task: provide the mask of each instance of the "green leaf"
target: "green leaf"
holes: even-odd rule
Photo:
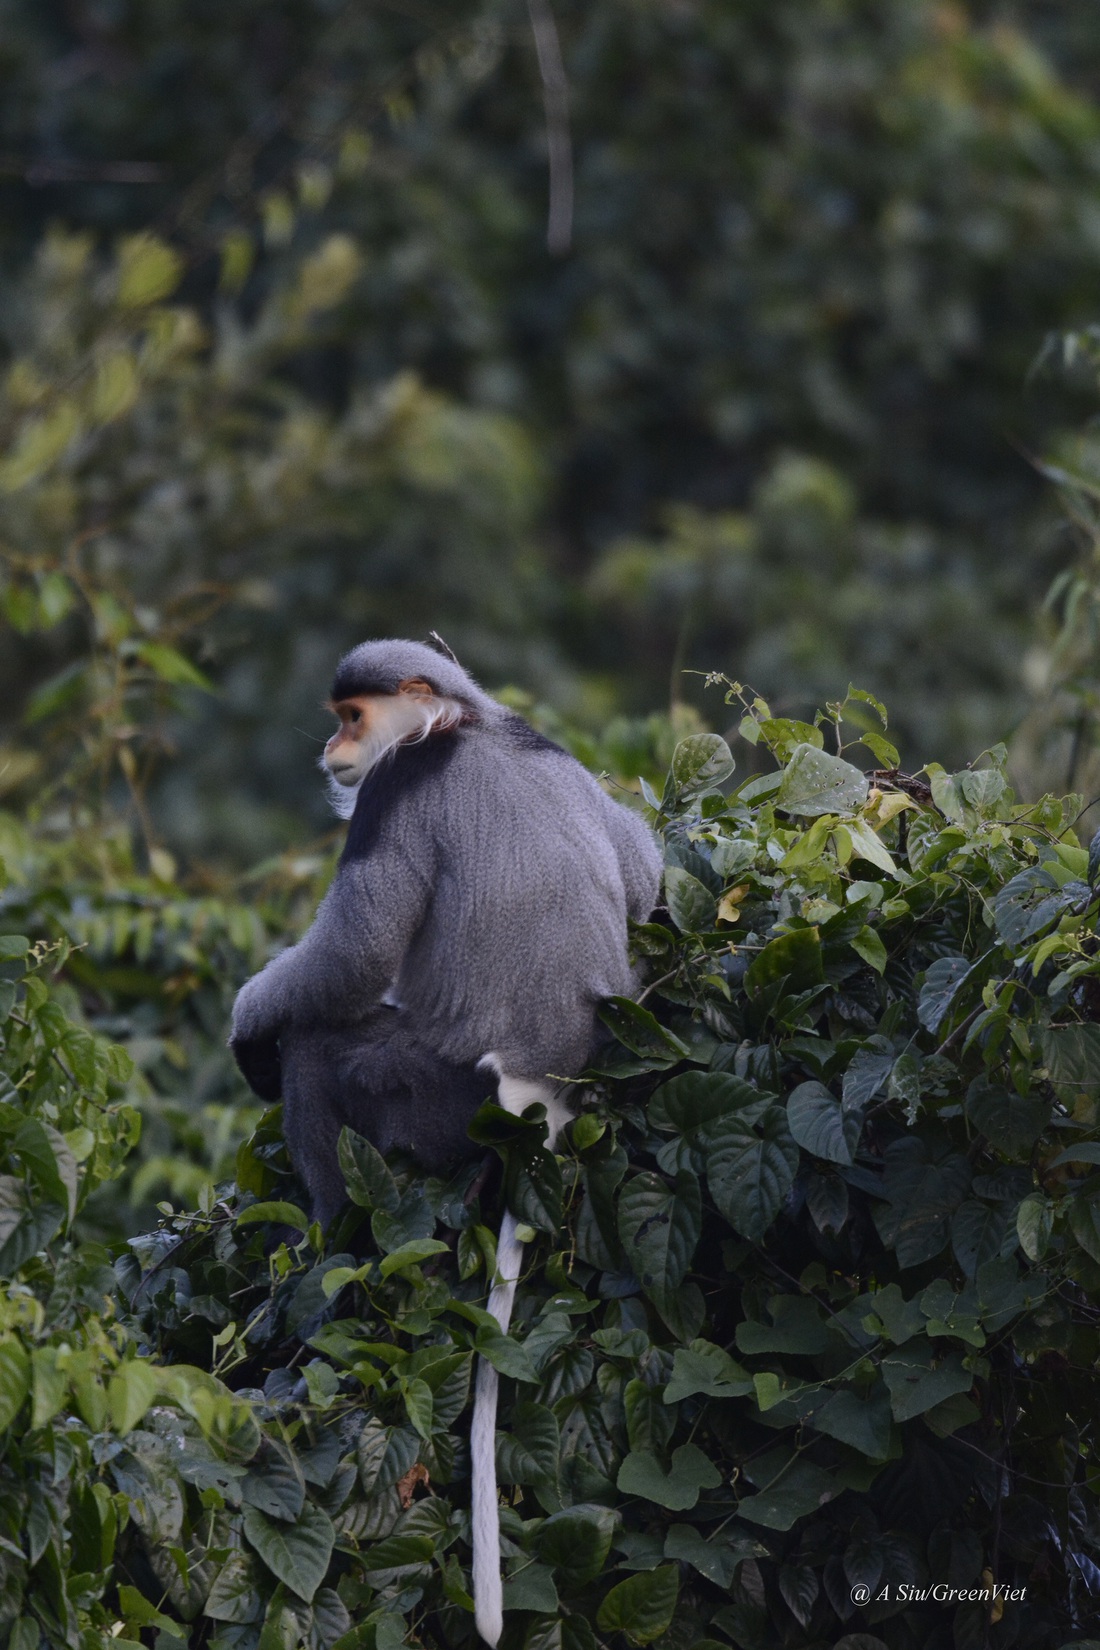
[[[1043,1059],[1054,1084],[1094,1096],[1100,1095],[1100,1024],[1090,1023],[1047,1028],[1042,1034],[1041,1040]]]
[[[1053,1229],[1054,1206],[1042,1193],[1036,1192],[1023,1199],[1017,1212],[1017,1234],[1024,1253],[1033,1263],[1041,1260],[1046,1252]]]
[[[114,1429],[121,1434],[131,1431],[143,1417],[155,1400],[160,1389],[160,1380],[155,1366],[141,1357],[124,1361],[113,1373],[108,1384],[108,1409]]]
[[[852,814],[864,804],[868,796],[869,783],[865,775],[851,764],[809,744],[797,745],[785,771],[775,799],[775,806],[786,813],[810,817],[826,814]]]
[[[655,1128],[672,1130],[686,1138],[693,1138],[702,1127],[727,1113],[758,1102],[763,1098],[761,1091],[745,1080],[726,1073],[691,1071],[668,1080],[656,1089],[649,1102],[649,1120]]]
[[[597,1650],[596,1639],[586,1618],[578,1614],[560,1614],[552,1617],[535,1618],[528,1628],[523,1641],[523,1650]]]
[[[964,1369],[960,1354],[952,1350],[939,1359],[930,1342],[923,1336],[916,1336],[883,1360],[882,1372],[889,1389],[893,1416],[899,1422],[918,1416],[952,1395],[969,1391],[974,1379],[973,1375]]]
[[[435,1542],[431,1536],[417,1533],[402,1533],[393,1535],[369,1548],[363,1557],[365,1578],[375,1587],[383,1587],[421,1573],[432,1558],[435,1550]]]
[[[753,1390],[753,1383],[746,1370],[722,1349],[705,1340],[697,1339],[688,1347],[678,1347],[674,1353],[672,1374],[662,1398],[666,1405],[675,1404],[683,1398],[699,1394],[717,1398],[742,1397]]]
[[[393,1274],[406,1272],[412,1267],[433,1256],[449,1252],[449,1245],[441,1240],[429,1238],[422,1238],[405,1243],[385,1256],[379,1263],[379,1273],[381,1278],[386,1278]]]
[[[898,869],[892,857],[867,819],[858,818],[849,821],[844,828],[850,840],[853,858],[864,859],[892,877],[898,877]],[[852,942],[858,948],[857,942]]]
[[[551,1515],[537,1529],[534,1539],[535,1550],[541,1560],[555,1570],[563,1586],[572,1592],[597,1578],[604,1568],[618,1519],[616,1512],[609,1508],[588,1504],[580,1504]]]
[[[960,1206],[952,1218],[951,1227],[952,1246],[960,1266],[967,1277],[973,1277],[980,1266],[1001,1254],[1007,1242],[1013,1248],[1014,1238],[1010,1210],[971,1199]]]
[[[652,1643],[666,1631],[672,1622],[678,1596],[679,1580],[677,1566],[668,1564],[648,1573],[637,1574],[614,1586],[601,1602],[597,1614],[597,1626],[605,1633],[622,1632],[630,1644],[642,1646]]]
[[[859,956],[880,975],[884,973],[888,960],[888,955],[884,944],[876,930],[866,924],[850,942]]]
[[[276,1519],[293,1523],[301,1516],[305,1500],[305,1483],[298,1463],[286,1448],[268,1437],[253,1457],[248,1471],[240,1485],[242,1497],[245,1503]],[[330,1366],[322,1364],[315,1366],[332,1372]]]
[[[681,933],[698,933],[713,929],[717,919],[717,900],[705,885],[687,871],[677,866],[667,866],[664,878],[665,895],[670,915]]]
[[[216,1571],[213,1584],[203,1607],[203,1614],[214,1620],[244,1624],[254,1621],[262,1609],[262,1596],[257,1583],[257,1569],[249,1554],[236,1549]]]
[[[889,1394],[885,1386],[879,1383],[868,1397],[861,1397],[851,1390],[842,1390],[833,1394],[822,1407],[806,1416],[810,1425],[874,1460],[884,1460],[889,1452],[891,1428],[891,1408]]]
[[[237,1225],[242,1226],[260,1223],[269,1223],[287,1225],[301,1233],[307,1232],[310,1224],[308,1217],[298,1206],[284,1201],[266,1201],[251,1205],[237,1215]]]
[[[673,1452],[667,1473],[652,1451],[629,1451],[620,1468],[615,1482],[622,1493],[643,1497],[671,1510],[687,1510],[695,1505],[702,1490],[716,1487],[721,1481],[721,1475],[705,1454],[693,1444],[683,1444]]]
[[[523,1401],[514,1407],[509,1430],[498,1434],[497,1453],[499,1475],[502,1482],[521,1485],[544,1486],[556,1484],[561,1448],[559,1424],[553,1410],[542,1404]]]
[[[370,1142],[345,1126],[340,1132],[337,1151],[339,1165],[351,1202],[370,1210],[379,1209],[395,1214],[401,1199],[400,1193],[392,1174],[381,1155]]]
[[[509,1150],[506,1155],[505,1172],[505,1193],[508,1206],[519,1222],[525,1223],[539,1231],[556,1234],[561,1227],[563,1188],[561,1168],[555,1156],[549,1151],[537,1146]]]
[[[825,982],[824,962],[819,934],[816,928],[806,927],[781,935],[767,944],[746,970],[745,985],[751,996],[757,997],[769,986],[788,979],[792,991],[803,991]]]
[[[1048,1170],[1070,1163],[1100,1164],[1100,1141],[1085,1141],[1062,1151],[1044,1165]]]
[[[18,1128],[13,1137],[13,1145],[30,1169],[35,1179],[50,1198],[66,1207],[70,1221],[75,1217],[79,1182],[79,1171],[73,1154],[63,1135],[56,1129],[35,1118],[27,1118]]]
[[[1100,1262],[1100,1201],[1090,1197],[1077,1196],[1072,1201],[1070,1207],[1070,1227],[1074,1236],[1081,1247],[1096,1261]]]
[[[718,786],[734,772],[736,763],[725,740],[712,732],[687,736],[678,743],[673,754],[671,771],[678,790],[684,796],[694,796],[708,789]]]
[[[559,1597],[552,1573],[545,1565],[524,1558],[510,1576],[505,1579],[503,1587],[503,1606],[506,1611],[529,1611],[541,1614],[552,1614],[559,1609]]]
[[[297,1522],[291,1525],[273,1520],[254,1507],[245,1507],[242,1523],[245,1537],[272,1574],[308,1603],[325,1578],[335,1541],[335,1532],[331,1521],[321,1509],[307,1501]]]
[[[738,1515],[767,1528],[783,1531],[790,1529],[797,1520],[817,1510],[840,1493],[842,1486],[830,1474],[808,1461],[796,1460],[790,1466],[774,1467],[768,1476],[766,1471],[771,1465],[769,1457],[763,1457],[754,1481],[762,1483],[758,1494],[742,1498],[738,1505]],[[780,1452],[770,1452],[773,1457]]]
[[[812,1080],[799,1085],[792,1091],[787,1104],[787,1118],[792,1136],[799,1145],[816,1157],[847,1166],[851,1166],[861,1130],[860,1114],[852,1110],[844,1111],[839,1100],[820,1082]]]
[[[183,273],[184,265],[181,256],[167,243],[147,232],[124,237],[120,245],[118,260],[119,271],[118,302],[122,308],[137,308],[160,302],[174,291]]]
[[[538,1376],[523,1345],[501,1332],[495,1320],[491,1327],[487,1325],[478,1330],[475,1340],[475,1348],[495,1369],[515,1380],[531,1383],[538,1381]]]
[[[1040,1101],[1024,1098],[1009,1089],[977,1079],[969,1087],[966,1103],[967,1114],[976,1128],[986,1135],[992,1145],[1007,1156],[1015,1158],[1026,1157],[1046,1125],[1050,1108]]]
[[[697,1178],[688,1171],[679,1171],[671,1189],[660,1175],[648,1172],[635,1175],[624,1183],[618,1199],[618,1221],[619,1233],[628,1262],[645,1289],[661,1292],[677,1288],[687,1273],[701,1233],[701,1196]]]
[[[136,656],[161,680],[173,685],[194,687],[211,694],[216,694],[217,690],[209,678],[174,648],[162,643],[144,642],[137,647]]]
[[[949,1009],[959,993],[964,982],[976,969],[971,959],[960,956],[939,957],[928,966],[918,1000],[918,1017],[921,1023],[933,1036],[937,1033]]]
[[[776,1105],[769,1106],[755,1126],[735,1115],[722,1118],[710,1131],[711,1145],[706,1164],[707,1179],[714,1202],[736,1232],[753,1242],[759,1241],[774,1221],[792,1184],[798,1164],[798,1147],[791,1135],[784,1110]]]
[[[7,1429],[13,1422],[30,1391],[31,1377],[31,1358],[22,1342],[14,1335],[6,1335],[0,1342],[0,1431]]]
[[[652,1012],[628,998],[612,997],[600,1003],[599,1017],[624,1046],[644,1058],[668,1065],[690,1056],[690,1051],[684,1043],[658,1021]]]
[[[744,1549],[737,1551],[720,1537],[708,1541],[698,1529],[690,1525],[673,1524],[665,1536],[663,1556],[668,1559],[688,1563],[709,1581],[728,1592],[733,1582],[738,1565],[746,1555]]]
[[[812,1297],[800,1295],[775,1295],[768,1302],[768,1310],[773,1319],[773,1327],[753,1319],[745,1319],[736,1327],[735,1338],[738,1349],[746,1355],[781,1353],[815,1356],[824,1352],[827,1343],[825,1325],[819,1305]]]

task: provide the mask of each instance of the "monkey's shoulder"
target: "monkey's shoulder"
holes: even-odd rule
[[[567,751],[533,727],[515,712],[507,712],[499,719],[494,730],[504,743],[519,752],[536,753],[573,761]]]
[[[460,740],[458,734],[447,732],[401,748],[371,771],[361,785],[350,821],[342,858],[343,862],[364,858],[371,854],[395,819],[407,821],[419,811],[431,809],[433,796],[460,754]]]

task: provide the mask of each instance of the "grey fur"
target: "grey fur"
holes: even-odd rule
[[[655,838],[640,819],[610,799],[582,766],[485,694],[456,662],[416,642],[367,642],[340,661],[332,698],[397,691],[402,680],[419,677],[470,713],[458,726],[393,750],[361,783],[341,865],[308,933],[246,984],[235,1002],[232,1045],[249,1082],[268,1099],[283,1091],[287,1143],[321,1220],[331,1219],[345,1195],[335,1152],[341,1126],[348,1122],[384,1150],[403,1146],[430,1172],[474,1151],[465,1129],[479,1101],[496,1087],[501,1104],[512,1110],[542,1098],[555,1133],[563,1113],[549,1079],[579,1074],[598,1040],[598,1000],[630,991],[635,983],[627,954],[627,918],[646,919],[656,900],[662,863]],[[502,1630],[499,1513],[494,1463],[496,1372],[481,1362],[471,1432],[473,1575],[476,1626],[485,1643],[496,1646]],[[513,1214],[504,1214],[490,1308],[506,1330],[522,1251]]]
[[[527,730],[456,665],[421,643],[387,641],[362,644],[342,661],[336,680],[350,673],[389,692],[404,678],[421,676],[438,692],[467,704],[477,720],[445,736],[455,748],[437,782],[404,790],[381,818],[376,839],[365,857],[345,857],[308,933],[246,984],[234,1004],[233,1043],[262,1043],[287,1033],[364,1025],[388,993],[397,1001],[418,1036],[445,1060],[466,1067],[492,1051],[507,1075],[534,1079],[577,1074],[588,1060],[598,1034],[597,1004],[604,996],[630,993],[634,982],[627,956],[627,916],[644,921],[656,900],[661,862],[655,838],[643,821],[609,798],[579,762]],[[393,781],[388,769],[368,776],[356,809],[363,807],[371,788]],[[389,759],[394,769],[411,757],[402,747]]]

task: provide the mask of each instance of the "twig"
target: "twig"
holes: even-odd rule
[[[552,255],[561,256],[569,251],[572,238],[573,203],[573,165],[569,113],[569,92],[556,25],[548,0],[526,0],[543,88],[543,100],[546,120],[549,169],[549,198],[546,246]]]
[[[638,1005],[642,1004],[653,991],[676,977],[679,969],[674,969],[650,983],[635,1000]]]

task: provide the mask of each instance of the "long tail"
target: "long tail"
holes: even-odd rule
[[[495,1438],[499,1381],[496,1369],[484,1358],[479,1357],[471,1431],[473,1586],[476,1626],[481,1637],[490,1647],[498,1644],[503,1626],[502,1579],[501,1573],[499,1504],[495,1460]],[[507,1208],[503,1214],[497,1248],[497,1275],[487,1307],[504,1332],[508,1331],[524,1247],[517,1235],[517,1221]]]

